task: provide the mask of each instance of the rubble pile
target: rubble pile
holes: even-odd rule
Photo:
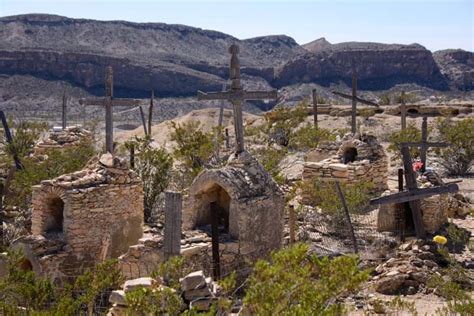
[[[187,275],[179,280],[180,284],[180,293],[187,307],[183,306],[183,310],[187,308],[193,308],[198,311],[208,311],[213,303],[216,301],[221,292],[220,286],[210,278],[206,278],[203,271],[196,271]],[[109,301],[112,305],[107,315],[112,316],[116,316],[129,315],[127,309],[128,306],[126,298],[126,294],[131,292],[140,288],[152,289],[154,291],[162,291],[166,289],[175,292],[176,290],[165,285],[166,282],[161,278],[143,277],[126,281],[123,286],[122,290],[118,290],[112,291],[109,297]]]
[[[34,155],[44,155],[48,151],[54,149],[58,149],[76,146],[80,145],[83,141],[91,138],[92,134],[91,132],[78,126],[70,126],[58,131],[53,129],[50,134],[48,138],[40,142],[35,146],[34,151]]]
[[[419,240],[411,240],[403,244],[399,247],[395,257],[389,259],[375,268],[375,275],[371,280],[376,291],[382,294],[391,295],[401,294],[406,295],[412,295],[427,290],[426,285],[430,278],[435,274],[441,275],[440,270],[440,264],[446,264],[445,260],[437,251],[437,245],[432,242],[426,242]]]

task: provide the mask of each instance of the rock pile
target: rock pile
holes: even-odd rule
[[[40,142],[35,146],[34,151],[34,155],[44,155],[48,151],[54,149],[58,149],[71,147],[80,145],[83,141],[88,140],[92,137],[92,133],[89,131],[78,126],[70,126],[62,130],[58,131],[52,130],[48,138]]]
[[[412,295],[424,290],[431,276],[437,274],[441,276],[439,263],[446,263],[443,258],[437,251],[437,245],[431,242],[426,242],[419,240],[411,240],[401,245],[398,249],[396,256],[379,265],[375,269],[376,274],[372,279],[376,291],[382,294],[391,295],[399,294],[408,295]]]
[[[193,308],[198,311],[208,311],[213,303],[216,301],[221,292],[220,286],[210,278],[206,278],[203,271],[196,271],[187,275],[183,278],[179,280],[180,284],[180,294],[186,304],[182,309],[186,309],[186,307]],[[126,294],[131,292],[140,288],[151,289],[154,291],[159,291],[170,290],[176,293],[176,290],[171,288],[166,285],[164,280],[160,278],[143,277],[126,281],[123,286],[122,290],[118,290],[112,291],[109,297],[109,302],[113,304],[107,315],[112,316],[116,316],[129,315],[127,309],[128,306],[126,298]]]

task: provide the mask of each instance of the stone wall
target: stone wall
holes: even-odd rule
[[[318,162],[308,161],[304,165],[303,176],[303,180],[316,178],[322,182],[331,182],[336,180],[350,185],[363,182],[373,184],[373,192],[382,192],[387,189],[388,169],[388,159],[383,149],[374,136],[366,135],[352,137],[345,135],[336,153],[331,157]],[[354,161],[343,163],[348,150],[354,150],[357,154]],[[331,152],[334,146],[330,146]]]
[[[35,145],[34,150],[34,156],[42,155],[46,154],[49,150],[69,148],[76,146],[78,146],[83,142],[87,140],[91,141],[92,133],[89,131],[78,126],[70,126],[60,131],[51,131],[47,139],[44,140]]]
[[[64,274],[72,273],[76,274],[85,267],[93,265],[108,258],[116,258],[128,250],[129,246],[135,244],[142,237],[143,213],[143,189],[139,179],[133,171],[129,170],[124,162],[113,158],[109,153],[94,161],[83,170],[53,179],[44,181],[39,185],[33,187],[32,200],[32,235],[19,242],[19,247],[23,248],[29,260],[34,262],[35,271],[43,275],[49,275],[48,271],[63,270]]]

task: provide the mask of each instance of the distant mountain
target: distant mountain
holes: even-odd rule
[[[473,53],[462,51],[441,51],[434,54],[418,44],[407,45],[352,42],[333,44],[322,38],[301,46],[286,35],[266,36],[242,40],[220,32],[181,25],[172,25],[161,23],[134,23],[123,21],[99,21],[84,19],[73,19],[55,15],[29,14],[0,18],[0,106],[20,107],[39,106],[32,98],[41,98],[46,105],[48,98],[57,98],[65,88],[69,89],[73,98],[93,94],[98,95],[103,93],[105,68],[109,65],[114,67],[115,96],[147,98],[152,88],[158,97],[194,97],[197,90],[220,90],[228,78],[229,55],[228,48],[233,43],[240,45],[243,82],[247,88],[281,88],[297,84],[314,83],[324,86],[350,84],[352,60],[356,63],[360,89],[376,91],[388,89],[399,84],[415,84],[440,91],[473,90]]]

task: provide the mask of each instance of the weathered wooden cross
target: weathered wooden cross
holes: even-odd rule
[[[231,55],[230,68],[230,75],[231,85],[230,90],[222,92],[211,92],[207,93],[198,91],[198,100],[229,100],[233,105],[234,123],[236,139],[236,153],[244,152],[244,136],[242,112],[242,102],[248,100],[268,100],[270,99],[277,100],[277,90],[267,91],[248,91],[244,90],[240,82],[240,63],[238,58],[239,48],[236,44],[230,46],[229,51]]]
[[[431,196],[446,193],[453,193],[459,190],[458,185],[453,183],[424,189],[419,189],[416,180],[416,175],[413,169],[412,160],[410,156],[409,148],[406,144],[402,144],[401,150],[403,161],[406,186],[408,190],[393,194],[373,199],[370,202],[371,205],[387,204],[408,202],[411,210],[417,238],[426,238],[426,232],[422,220],[422,216],[420,206],[420,200]]]
[[[64,90],[62,98],[62,128],[63,130],[66,129],[67,125],[67,95],[65,90]]]
[[[79,103],[82,105],[93,106],[105,106],[105,113],[106,145],[106,151],[112,154],[114,150],[113,141],[113,117],[112,106],[137,106],[140,104],[140,100],[124,98],[113,98],[113,69],[109,66],[107,69],[105,84],[106,96],[102,98],[79,99]]]
[[[426,164],[427,154],[428,148],[432,147],[436,147],[440,148],[444,147],[448,147],[449,145],[448,143],[440,142],[429,142],[427,141],[428,133],[428,128],[427,117],[423,116],[421,131],[421,138],[422,138],[421,142],[406,142],[401,144],[410,147],[419,147],[420,149],[420,159],[422,163],[421,171],[422,173],[426,171]]]
[[[340,96],[344,98],[352,100],[351,121],[351,130],[352,134],[355,134],[357,130],[356,122],[357,110],[357,102],[371,106],[380,107],[377,103],[363,99],[357,96],[357,76],[355,64],[356,63],[352,62],[352,94],[350,95],[336,91],[332,91],[333,94]]]

